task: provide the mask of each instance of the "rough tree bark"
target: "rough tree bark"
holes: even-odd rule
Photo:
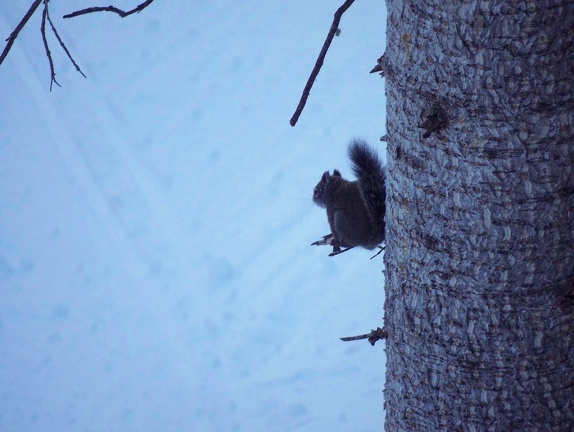
[[[388,150],[388,187],[385,326],[388,331],[385,395],[386,431],[574,431],[574,4],[573,0],[507,1],[388,0],[387,49],[382,63],[386,78]]]

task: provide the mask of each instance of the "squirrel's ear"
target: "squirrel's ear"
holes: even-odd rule
[[[321,181],[323,182],[328,181],[329,177],[329,171],[325,171],[323,175],[322,176]]]
[[[341,173],[337,170],[335,169],[333,173],[333,176],[341,177]]]

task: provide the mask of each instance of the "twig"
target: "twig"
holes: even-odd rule
[[[340,20],[345,11],[353,4],[354,0],[346,0],[342,6],[335,12],[333,22],[323,46],[303,91],[300,101],[290,121],[290,126],[295,126],[302,111],[305,105],[311,89],[318,74],[323,64],[324,59],[332,41],[337,32]]]
[[[60,45],[65,52],[72,63],[78,72],[85,78],[87,78],[78,65],[67,48],[63,41],[60,37],[50,17],[48,12],[47,11],[46,15],[53,32],[60,44]]]
[[[11,48],[19,33],[26,24],[30,18],[34,13],[40,4],[44,0],[35,0],[28,11],[14,30],[7,39],[6,38],[7,43],[0,57],[0,64],[2,64],[7,55]]]
[[[48,17],[48,4],[49,0],[44,0],[44,8],[42,17],[41,32],[46,54],[48,58],[50,66],[51,73],[50,90],[51,92],[53,83],[56,83],[60,87],[62,86],[57,82],[56,77],[53,61],[46,36],[45,30],[47,17]]]
[[[378,256],[381,253],[385,250],[385,247],[383,246],[376,246],[380,249],[379,250],[375,255],[370,258],[371,260]]]
[[[113,6],[101,7],[92,7],[80,10],[63,16],[63,18],[71,18],[82,15],[97,12],[112,12],[118,14],[122,19],[134,13],[138,13],[144,9],[151,4],[154,0],[147,0],[140,4],[133,9],[128,11],[124,11],[118,8]]]
[[[357,340],[368,339],[369,342],[373,347],[378,340],[388,339],[388,332],[383,328],[378,327],[377,329],[373,330],[368,334],[359,335],[357,336],[339,338],[343,341],[353,341]]]

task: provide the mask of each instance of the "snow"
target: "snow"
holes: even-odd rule
[[[384,343],[372,347],[365,341],[342,343],[339,337],[364,333],[382,324],[384,296],[381,256],[369,261],[372,252],[357,249],[329,259],[329,248],[308,246],[329,231],[324,211],[311,204],[311,191],[324,170],[338,168],[351,178],[345,147],[353,136],[366,138],[384,156],[384,81],[368,73],[384,49],[384,3],[372,0],[354,3],[341,20],[341,37],[335,38],[298,125],[293,128],[288,124],[340,1],[184,2],[166,0],[126,19],[103,13],[63,20],[61,15],[95,3],[50,2],[51,17],[87,79],[76,72],[52,36],[50,40],[59,86],[49,92],[49,68],[39,32],[41,11],[37,11],[20,35],[0,70],[0,343],[0,432],[89,431],[381,431],[383,426]],[[19,1],[0,11],[0,31],[6,38],[30,6]]]

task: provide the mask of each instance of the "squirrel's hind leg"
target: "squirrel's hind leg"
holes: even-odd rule
[[[333,252],[329,254],[330,257],[338,255],[349,250],[354,248],[354,246],[343,248],[345,249],[341,249],[339,246],[335,247],[334,245],[333,250]]]

